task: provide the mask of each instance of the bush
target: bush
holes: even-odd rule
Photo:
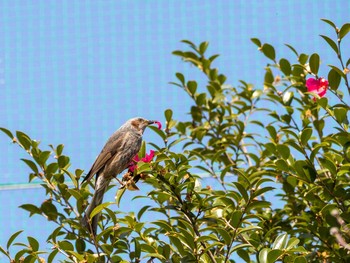
[[[197,46],[189,41],[183,41],[190,50],[172,52],[185,62],[194,65],[202,72],[206,85],[202,87],[197,81],[188,79],[181,73],[176,73],[176,85],[192,98],[193,104],[190,109],[190,121],[173,120],[171,109],[165,111],[165,131],[153,129],[165,143],[161,146],[149,143],[157,151],[153,162],[138,165],[137,172],[153,189],[144,197],[153,200],[150,205],[128,214],[110,209],[111,201],[97,207],[91,215],[102,211],[98,234],[93,237],[80,223],[92,191],[88,183],[80,184],[83,170],[69,171],[70,159],[63,154],[63,144],[43,150],[37,142],[24,133],[17,131],[15,137],[7,128],[0,129],[29,154],[28,159],[21,159],[30,167],[29,181],[40,179],[48,197],[40,207],[32,204],[25,204],[20,207],[32,214],[44,215],[50,225],[56,225],[47,241],[53,245],[52,251],[45,252],[39,251],[39,244],[34,237],[28,237],[28,244],[12,244],[21,231],[11,235],[6,247],[0,247],[0,251],[13,262],[44,262],[41,253],[48,253],[47,262],[54,262],[58,254],[64,255],[64,262],[216,262],[349,262],[350,232],[348,225],[350,221],[350,141],[348,116],[350,88],[348,77],[350,59],[344,60],[342,52],[342,43],[350,29],[350,23],[344,24],[339,30],[330,20],[322,20],[335,29],[335,40],[327,36],[321,36],[335,53],[339,61],[339,66],[330,65],[327,77],[318,76],[321,58],[317,53],[311,54],[298,53],[292,46],[287,45],[295,56],[295,61],[277,57],[274,47],[255,38],[251,40],[271,62],[266,66],[263,89],[257,88],[243,81],[236,87],[226,84],[226,76],[211,65],[218,55],[207,56],[206,51],[209,43],[204,42]],[[200,174],[203,171],[219,182],[220,188],[202,187]],[[135,188],[139,176],[130,179],[124,188],[119,189],[116,199],[118,204],[127,188]],[[144,213],[161,215],[157,221],[143,222]],[[282,207],[277,207],[267,196],[282,199]],[[15,255],[9,252],[13,245],[20,246]],[[144,156],[146,152],[144,143],[140,155]],[[68,182],[72,182],[74,187],[68,187]]]

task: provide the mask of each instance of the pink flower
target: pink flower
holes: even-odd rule
[[[144,162],[146,163],[150,163],[153,159],[154,155],[155,152],[152,150],[151,149],[149,154],[145,154],[147,155],[140,160]]]
[[[324,96],[326,93],[328,86],[329,85],[327,80],[323,78],[316,79],[312,78],[310,78],[306,81],[306,85],[308,92],[312,92],[317,94],[320,97],[324,97]],[[313,100],[316,101],[316,97],[314,97]]]
[[[149,163],[153,160],[154,154],[155,152],[152,150],[151,149],[149,154],[146,153],[146,156],[140,159],[140,158],[137,154],[133,159],[133,160],[129,165],[129,170],[130,172],[134,172],[135,169],[137,169],[137,163],[141,161],[145,163]]]
[[[161,129],[162,127],[161,123],[158,121],[153,122],[156,123],[158,125],[158,129]]]

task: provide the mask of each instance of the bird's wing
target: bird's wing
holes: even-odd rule
[[[110,159],[119,151],[121,150],[121,146],[123,145],[123,140],[126,136],[125,132],[118,131],[110,137],[106,144],[99,155],[96,159],[90,170],[82,182],[88,181],[105,166]]]

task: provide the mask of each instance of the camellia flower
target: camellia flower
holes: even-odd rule
[[[141,158],[137,155],[133,158],[133,162],[129,164],[129,170],[130,172],[134,172],[134,171],[137,167],[137,163],[141,161],[145,163],[149,163],[153,160],[154,154],[155,152],[152,150],[151,149],[149,154],[146,153],[146,156],[142,158]],[[160,122],[157,122],[157,124],[161,126]]]
[[[312,78],[310,78],[306,81],[306,85],[308,92],[312,92],[317,94],[320,97],[324,97],[324,94],[325,96],[329,84],[327,80],[323,78],[316,79]],[[316,97],[314,97],[313,100],[316,101]]]
[[[158,125],[158,129],[161,129],[162,127],[161,123],[158,121],[153,122],[156,123]]]

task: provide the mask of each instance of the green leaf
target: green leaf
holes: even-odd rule
[[[350,23],[345,23],[347,24],[344,24],[341,28],[339,32],[339,38],[342,39],[349,33],[350,29]]]
[[[261,47],[261,43],[259,39],[257,38],[251,38],[251,41],[255,44],[260,48]]]
[[[62,155],[58,157],[57,161],[59,168],[66,168],[64,169],[68,168],[69,164],[69,157],[67,156]]]
[[[210,42],[202,42],[199,46],[199,52],[201,55],[205,55],[204,54],[206,51],[208,47],[209,43]]]
[[[321,98],[317,101],[320,106],[324,109],[327,109],[328,107],[328,99],[326,97],[322,97],[324,98]]]
[[[286,248],[288,250],[293,248],[297,245],[299,244],[300,240],[298,238],[292,237],[288,242]]]
[[[330,86],[332,90],[337,90],[341,81],[341,75],[338,74],[338,71],[337,71],[333,69],[331,69],[328,74],[328,76],[329,86]]]
[[[264,82],[267,84],[272,84],[274,81],[274,77],[272,72],[270,68],[267,68],[266,71],[264,78]]]
[[[135,258],[139,259],[141,255],[141,249],[140,244],[137,240],[136,237],[133,241],[134,241],[134,251],[135,255],[134,253]]]
[[[95,207],[91,213],[89,217],[90,219],[91,221],[93,217],[98,214],[105,208],[115,203],[111,202],[105,202],[107,203],[103,203]]]
[[[178,251],[182,256],[185,252],[184,247],[182,243],[178,237],[174,235],[170,235],[169,238],[172,244],[177,248]]]
[[[80,254],[72,250],[66,249],[62,249],[65,251],[69,254],[70,254],[70,257],[76,258],[79,262],[83,262],[84,260],[84,259],[83,255]],[[67,246],[71,247],[70,246],[66,244],[60,246]],[[77,262],[76,260],[73,262]],[[70,242],[65,241],[68,243]],[[73,246],[71,243],[70,245]]]
[[[309,64],[311,72],[315,74],[316,75],[317,75],[319,68],[320,62],[320,58],[318,54],[316,53],[315,53],[311,55],[309,59]]]
[[[267,201],[254,201],[250,203],[246,208],[247,212],[248,211],[255,209],[271,208],[269,207],[271,207],[271,203]]]
[[[250,201],[249,200],[249,196],[246,189],[245,189],[243,185],[238,182],[234,182],[234,184],[240,193],[242,197],[243,197],[246,202]]]
[[[150,253],[146,254],[143,258],[148,259],[154,257],[152,258],[156,258],[158,259],[162,262],[165,262],[166,258],[162,255],[157,253]]]
[[[39,172],[39,171],[36,165],[33,161],[26,159],[20,159],[27,164],[32,170],[34,173],[38,174]]]
[[[39,243],[35,238],[28,236],[27,238],[32,250],[34,251],[38,251],[39,247]]]
[[[187,83],[187,87],[189,91],[189,93],[193,96],[195,93],[197,89],[197,82],[195,81],[188,81]]]
[[[184,75],[180,73],[176,73],[176,76],[181,83],[183,87],[184,85],[185,87],[185,80]]]
[[[3,132],[13,140],[14,138],[13,134],[8,130],[4,128],[0,127],[0,130]]]
[[[216,229],[216,230],[222,238],[225,245],[230,245],[231,243],[231,239],[232,239],[230,235],[225,229],[219,227],[217,228]]]
[[[51,152],[49,151],[45,151],[41,152],[39,156],[40,164],[40,165],[44,166],[46,163],[46,162],[50,156],[51,154]]]
[[[4,248],[1,246],[0,247],[0,252],[7,256],[9,259],[11,263],[11,258],[8,252],[6,252]]]
[[[80,238],[76,240],[75,245],[76,248],[79,253],[83,254],[83,252],[84,252],[86,248],[86,244],[84,240]]]
[[[275,61],[275,50],[272,45],[265,43],[261,48],[262,51],[265,56],[274,61]]]
[[[30,216],[31,216],[35,214],[41,214],[41,212],[40,208],[37,207],[37,206],[30,204],[24,204],[20,206],[19,207],[30,212]]]
[[[334,111],[334,115],[336,119],[339,123],[342,123],[347,120],[347,114],[348,110],[345,108],[335,108]]]
[[[282,234],[277,237],[274,242],[272,246],[273,249],[284,249],[286,246],[288,240],[288,236],[285,232],[285,234]]]
[[[300,139],[302,144],[305,145],[307,145],[309,140],[311,137],[313,131],[312,128],[305,128],[301,133]]]
[[[24,133],[20,131],[16,131],[16,136],[19,142],[23,147],[25,150],[29,150],[31,146],[31,142],[32,142],[28,135],[27,135]]]
[[[299,55],[298,60],[300,63],[300,64],[305,65],[307,61],[309,56],[303,53]]]
[[[291,70],[291,65],[287,59],[282,58],[281,60],[280,58],[279,64],[282,71],[286,76],[289,76],[290,75],[292,71]]]
[[[290,148],[287,146],[283,144],[280,144],[276,146],[277,150],[282,157],[283,159],[287,160],[289,158],[290,154]]]
[[[61,156],[61,155],[63,151],[64,145],[62,144],[58,145],[56,148],[56,152],[57,156]]]
[[[243,215],[242,211],[238,210],[235,210],[231,215],[230,222],[231,226],[235,228],[238,228],[240,225],[242,219],[242,215]]]
[[[52,203],[50,200],[47,200],[43,202],[40,208],[41,208],[41,210],[48,218],[48,220],[56,220],[56,219],[58,215],[57,208]]]
[[[171,109],[167,109],[167,111],[166,109],[164,113],[165,117],[165,118],[168,124],[170,121],[171,121],[173,113]]]
[[[276,262],[277,260],[277,258],[278,260],[280,256],[283,255],[284,252],[282,250],[278,249],[275,249],[271,250],[269,253],[268,251],[267,259],[268,257],[268,262]]]
[[[117,193],[115,197],[115,201],[118,207],[120,207],[120,203],[121,199],[124,194],[126,190],[126,187],[125,187],[121,189],[118,189]]]
[[[272,251],[268,248],[264,248],[260,251],[259,256],[259,263],[269,263],[268,259],[268,255],[269,251]]]
[[[332,21],[325,19],[320,19],[325,22],[331,26],[336,30],[336,26]]]
[[[324,35],[320,35],[328,44],[336,53],[338,55],[339,50],[338,49],[337,44],[330,38]]]
[[[252,246],[251,244],[240,244],[238,245],[237,245],[230,250],[230,253],[232,253],[237,250],[239,250],[243,248],[253,247]]]
[[[141,218],[144,213],[150,208],[152,207],[150,206],[146,205],[148,206],[143,206],[139,211],[137,214],[137,219],[140,221]]]
[[[152,126],[148,126],[148,129],[150,129],[158,135],[164,140],[166,139],[166,135],[164,131],[159,129],[156,127]]]
[[[262,195],[266,192],[267,192],[271,191],[275,189],[275,187],[268,186],[266,187],[260,188],[253,192],[251,196],[251,198],[254,198]]]
[[[286,91],[284,94],[282,99],[284,104],[288,106],[291,105],[291,101],[292,102],[294,97],[294,93],[291,91]]]
[[[343,149],[345,159],[349,162],[350,162],[350,142],[348,142],[344,144]]]
[[[24,230],[20,230],[13,234],[12,235],[9,239],[7,243],[7,249],[8,251],[11,245],[18,235],[22,233],[23,231]]]
[[[294,49],[295,48],[288,44],[284,44],[290,49],[291,49],[296,56],[299,57],[299,56],[298,52]]]
[[[50,254],[48,258],[48,261],[46,262],[51,263],[55,261],[53,261],[56,255],[58,254],[59,250],[55,249],[57,250],[53,250]]]
[[[276,130],[272,125],[268,125],[267,127],[266,125],[266,130],[267,130],[270,136],[273,140],[274,141],[276,140],[277,134]]]
[[[198,106],[205,105],[206,103],[206,93],[202,93],[198,95],[197,94],[195,101],[196,99],[196,102]]]
[[[58,244],[60,248],[64,251],[72,251],[74,250],[74,246],[69,241],[65,240],[61,241],[58,241]]]
[[[298,256],[300,257],[295,258],[294,263],[307,263],[307,259],[303,256]]]
[[[341,71],[338,67],[331,65],[327,65],[336,71],[341,77],[345,79],[346,78],[345,75],[342,70]]]

